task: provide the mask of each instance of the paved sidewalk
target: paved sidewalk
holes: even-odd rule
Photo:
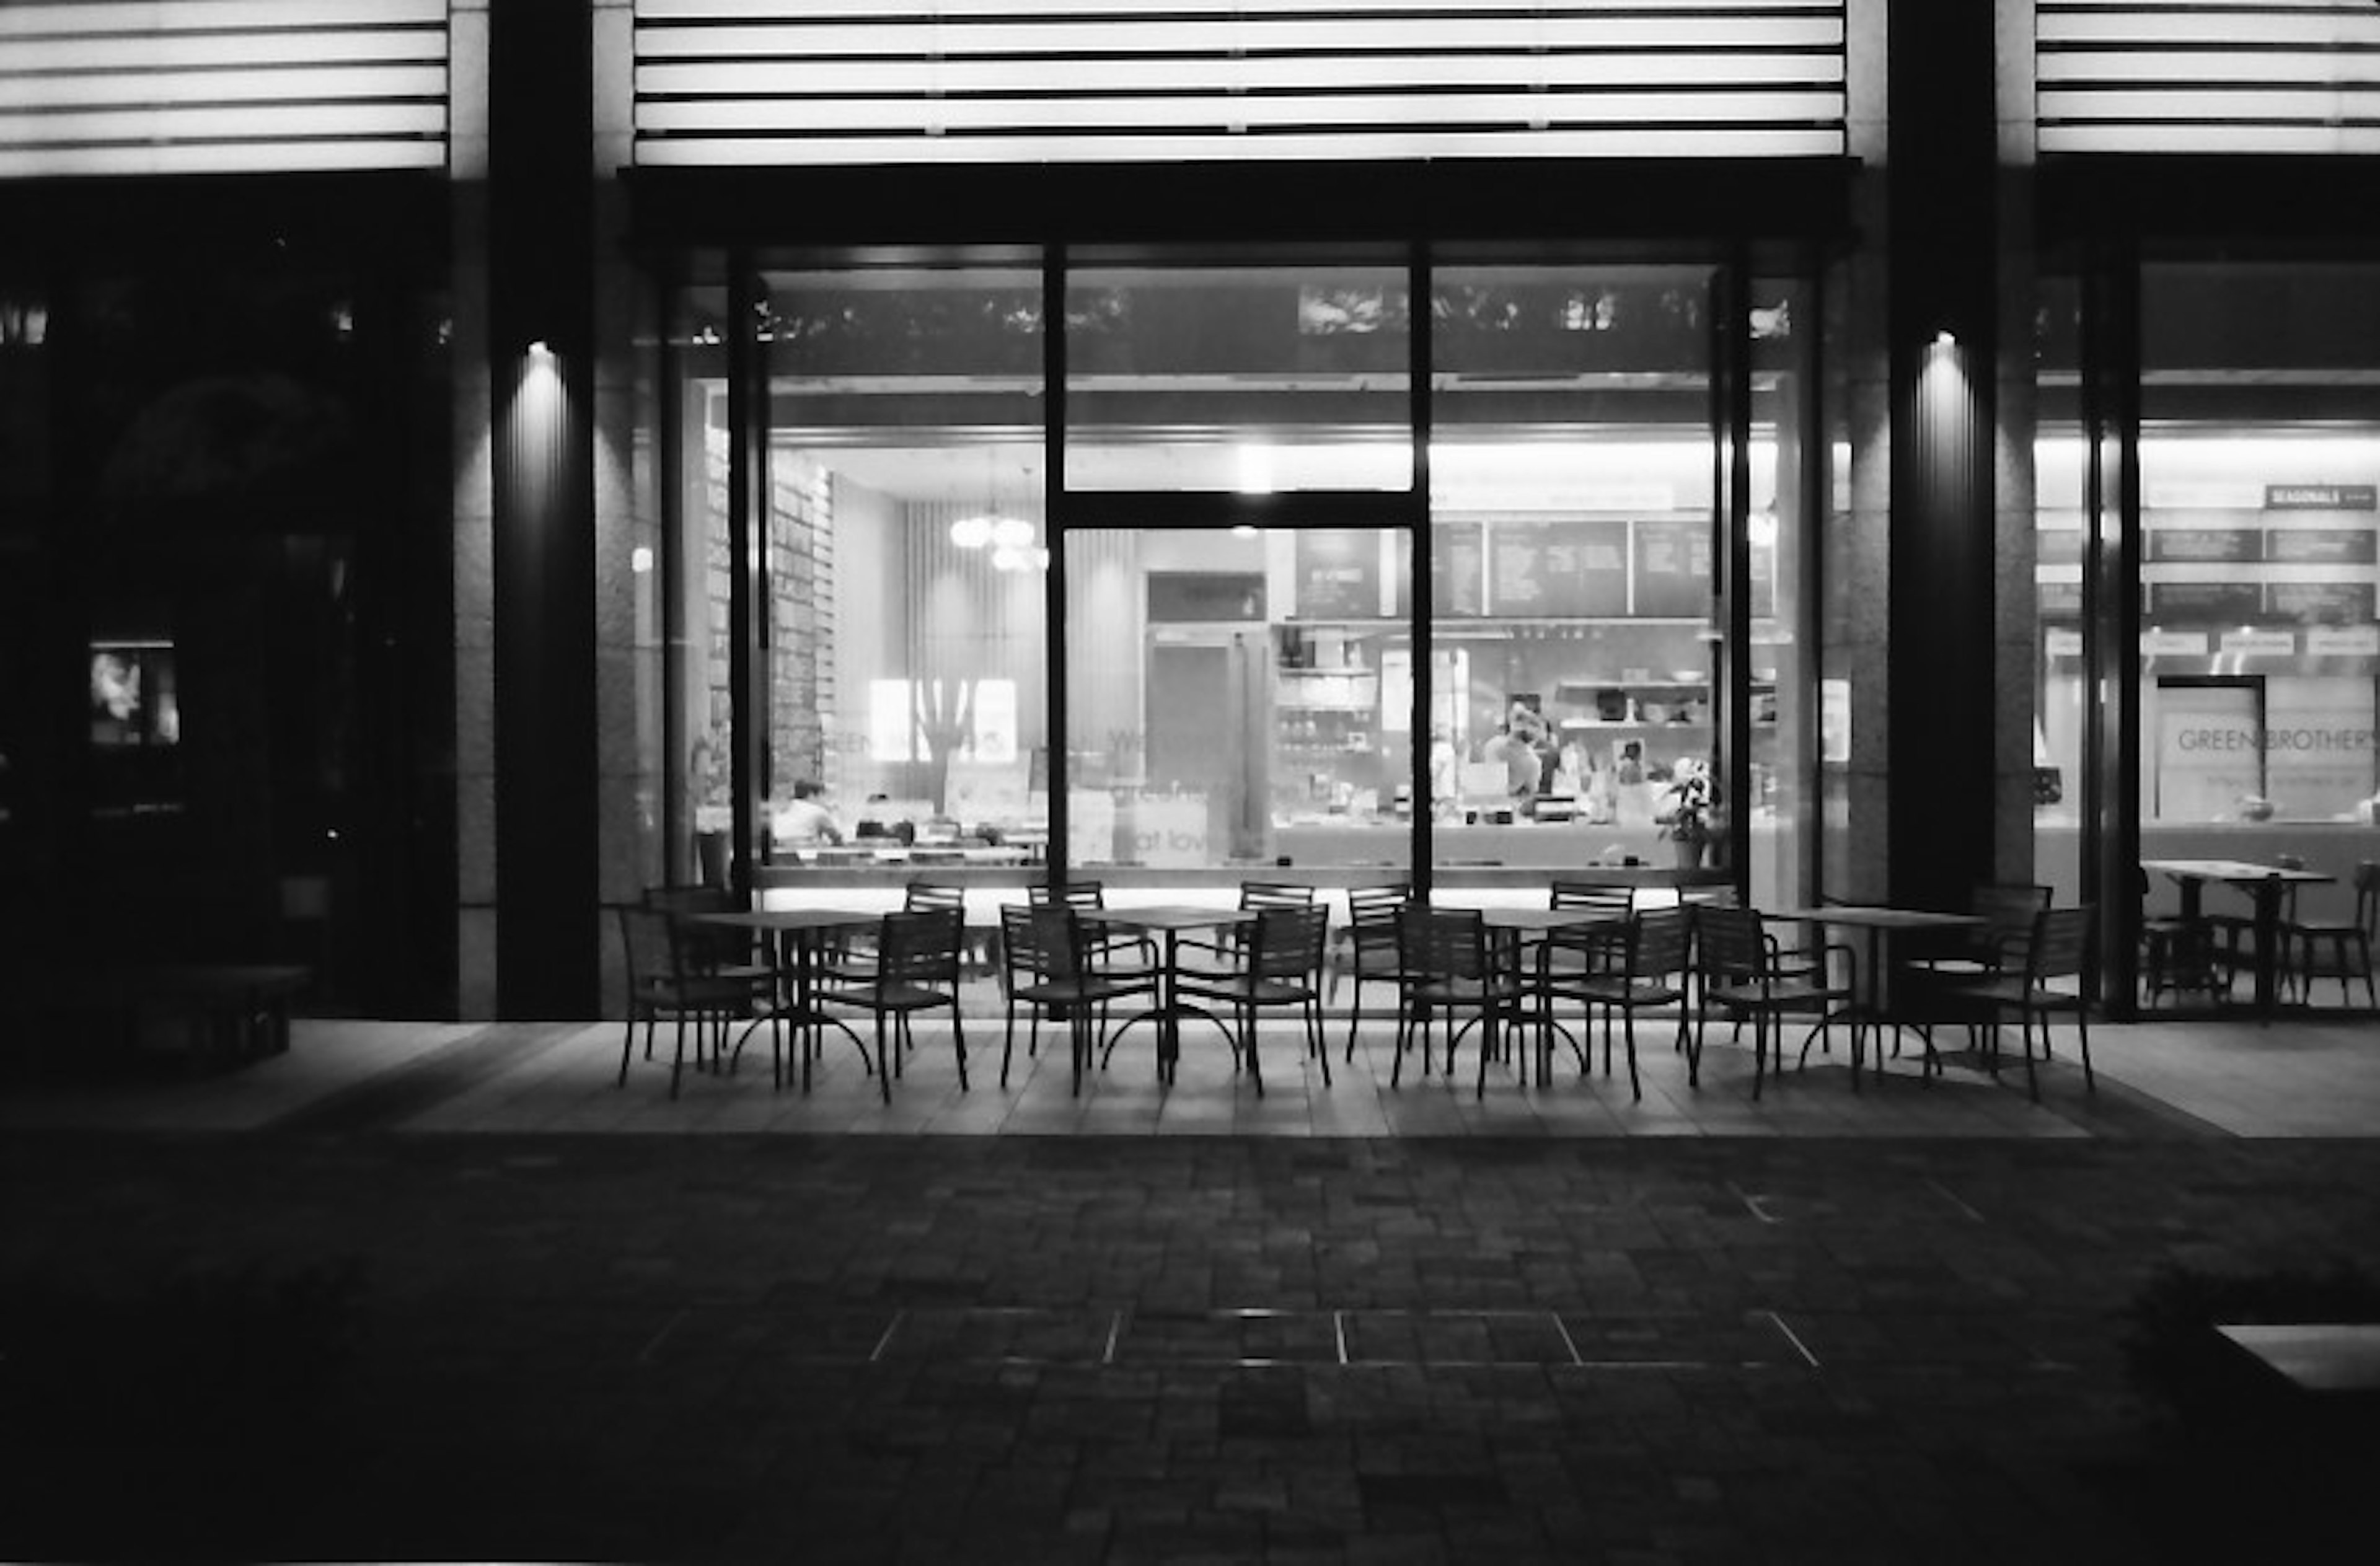
[[[2184,1462],[2123,1375],[2124,1309],[2166,1265],[2249,1271],[2380,1257],[2380,1144],[2297,1141],[993,1138],[261,1134],[18,1136],[4,1157],[13,1426],[44,1432],[7,1466],[0,1552],[14,1558],[526,1559],[1079,1561],[2171,1561],[2181,1543],[2232,1539],[2262,1560],[2311,1503]]]
[[[306,1023],[292,1052],[232,1075],[12,1078],[0,1101],[0,1398],[14,1455],[0,1470],[0,1558],[797,1560],[805,1561],[1805,1562],[2324,1560],[2320,1528],[2351,1512],[2369,1480],[2372,1424],[2185,1430],[2126,1365],[2135,1306],[2175,1268],[2240,1279],[2346,1267],[2380,1278],[2380,1034],[2362,1021],[2262,1028],[2194,1024],[2095,1030],[2095,1095],[2064,1048],[2034,1104],[2017,1074],[1894,1075],[1854,1096],[1839,1056],[1751,1098],[1746,1054],[1715,1041],[1699,1089],[1663,1044],[1645,1049],[1645,1100],[1599,1073],[1534,1089],[1504,1078],[1386,1082],[1386,1057],[1368,1038],[1330,1086],[1283,1046],[1258,1100],[1220,1050],[1193,1051],[1170,1094],[1127,1050],[1075,1100],[1061,1058],[1000,1090],[993,1054],[962,1094],[943,1034],[925,1038],[887,1108],[847,1056],[808,1095],[771,1092],[765,1064],[667,1095],[665,1068],[636,1062],[624,1090],[613,1028]]]

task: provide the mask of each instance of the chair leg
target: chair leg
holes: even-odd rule
[[[969,1090],[966,1062],[966,1050],[964,1037],[960,1008],[954,993],[951,999],[953,1041],[959,1084],[963,1093]]]
[[[2037,1074],[2034,1058],[2034,1029],[2036,1014],[2034,1008],[2028,1006],[2023,1009],[2021,1019],[2025,1067],[2027,1074],[2029,1098],[2038,1103],[2039,1097]]]
[[[1642,1094],[1638,1065],[1634,1025],[1634,1005],[1621,1007],[1624,1035],[1624,1051],[1630,1070],[1633,1099],[1641,1101]],[[1609,1076],[1609,1008],[1607,1008],[1605,1042],[1607,1054],[1606,1073]]]
[[[638,1020],[632,1009],[631,1014],[625,1026],[620,1067],[616,1086],[623,1088],[626,1084],[629,1069],[634,1051]]]
[[[1258,1052],[1258,1013],[1253,1005],[1245,1005],[1241,1010],[1241,1035],[1246,1065],[1259,1099],[1265,1095]]]
[[[2077,1045],[2082,1064],[2087,1092],[2096,1092],[2089,1048],[2087,1014],[2087,1006],[2078,1005],[2075,1012],[2077,1026]]]
[[[1307,1015],[1306,1024],[1310,1055],[1319,1062],[1326,1088],[1332,1086],[1331,1068],[1328,1058],[1329,1047],[1325,1032],[1321,1002],[1318,998],[1306,1002]]]

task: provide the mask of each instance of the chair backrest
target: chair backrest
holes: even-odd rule
[[[1260,908],[1246,947],[1248,970],[1257,976],[1274,978],[1294,978],[1310,975],[1321,966],[1328,937],[1329,909],[1319,904]]]
[[[913,879],[905,885],[904,911],[917,911],[954,909],[964,911],[965,895],[964,888],[956,885]]]
[[[2361,861],[2354,871],[2351,883],[2355,892],[2355,922],[2374,942],[2380,942],[2380,861]]]
[[[1407,976],[1427,979],[1483,977],[1488,970],[1484,917],[1477,909],[1439,909],[1419,904],[1407,905],[1400,917],[1400,965]]]
[[[1267,908],[1289,908],[1307,906],[1314,902],[1315,892],[1313,887],[1293,883],[1249,880],[1241,882],[1238,906],[1243,910],[1261,910]]]
[[[1682,904],[1640,911],[1633,916],[1628,926],[1627,971],[1634,978],[1655,978],[1686,971],[1691,960],[1693,914]]]
[[[674,979],[679,968],[670,917],[655,906],[638,904],[621,904],[615,910],[623,944],[626,980],[632,995],[656,982]]]
[[[1634,910],[1634,892],[1632,886],[1555,879],[1549,886],[1549,907],[1559,910],[1591,910],[1623,918]]]
[[[1754,909],[1699,904],[1694,914],[1694,943],[1697,970],[1706,978],[1724,981],[1764,977],[1769,970],[1768,947],[1762,916]]]
[[[2035,914],[2026,954],[2026,981],[2030,988],[2051,978],[2085,977],[2089,969],[2096,927],[2094,908],[2087,905],[2043,909]]]
[[[963,915],[953,907],[886,913],[880,919],[876,970],[880,983],[939,983],[957,981],[963,934]]]
[[[1971,890],[1968,911],[1985,921],[1968,943],[1975,952],[1988,955],[2014,950],[2030,935],[2035,914],[2049,905],[2052,894],[2049,886],[2027,883],[1981,883]]]
[[[1347,892],[1350,936],[1360,945],[1394,944],[1401,915],[1411,900],[1411,890],[1404,884],[1350,887]]]
[[[646,907],[662,916],[667,940],[674,943],[674,958],[680,970],[700,970],[734,965],[749,960],[752,943],[749,933],[733,929],[706,928],[691,922],[702,914],[740,911],[743,899],[729,888],[704,885],[650,887],[643,893]]]
[[[1028,903],[1034,906],[1062,905],[1080,909],[1099,909],[1104,907],[1103,883],[1096,880],[1079,880],[1063,883],[1053,895],[1050,888],[1043,883],[1033,883],[1027,886]]]

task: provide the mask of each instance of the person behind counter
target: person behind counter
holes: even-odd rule
[[[820,801],[822,787],[816,780],[805,778],[794,783],[792,802],[777,813],[772,833],[780,844],[795,846],[841,845],[844,837],[832,812]]]

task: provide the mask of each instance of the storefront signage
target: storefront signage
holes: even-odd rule
[[[2147,533],[2148,559],[2158,562],[2253,562],[2263,559],[2265,544],[2264,529],[2255,528],[2159,528]]]
[[[2266,510],[2380,510],[2380,486],[2362,484],[2301,484],[2267,486],[2265,502]]]
[[[2204,633],[2153,630],[2143,633],[2140,639],[2141,651],[2143,656],[2173,656],[2193,658],[2206,656],[2207,639]],[[2076,653],[2080,653],[2080,635],[2076,638]]]
[[[2219,651],[2225,655],[2291,657],[2296,653],[2296,639],[2293,633],[2287,631],[2241,630],[2223,633],[2218,643]]]
[[[1635,522],[1632,611],[1637,616],[1699,618],[1708,613],[1714,583],[1710,522],[1704,519],[1646,520]]]
[[[2309,627],[2305,633],[2307,655],[2313,657],[2335,656],[2380,656],[2380,625],[2317,625]]]
[[[1489,535],[1493,608],[1499,615],[1611,617],[1628,613],[1627,524],[1618,522],[1500,523]]]
[[[2372,582],[2277,582],[2265,585],[2273,616],[2302,622],[2346,624],[2373,621],[2375,617],[2375,588]]]
[[[2371,528],[2276,528],[2269,531],[2266,557],[2276,563],[2374,564],[2380,556],[2380,536]]]

